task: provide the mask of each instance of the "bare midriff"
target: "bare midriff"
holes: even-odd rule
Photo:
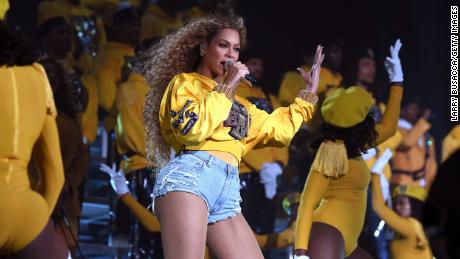
[[[239,163],[235,156],[232,154],[227,152],[219,151],[212,151],[208,150],[206,152],[224,161],[227,163],[232,165],[238,167]]]

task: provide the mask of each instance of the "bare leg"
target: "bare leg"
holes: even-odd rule
[[[29,244],[24,248],[14,254],[14,258],[19,259],[39,259],[43,258],[56,259],[66,259],[68,256],[68,250],[66,245],[64,242],[54,230],[53,224],[50,220],[40,234]]]
[[[161,227],[161,233],[165,259],[176,259],[180,258],[195,259],[203,259],[205,253],[205,249],[207,225],[207,208],[205,203],[201,197],[187,192],[170,192],[163,196],[155,199],[155,212],[159,220]]]
[[[366,251],[359,247],[358,247],[345,259],[373,259],[373,257],[366,252]]]
[[[308,254],[311,259],[341,259],[345,257],[344,241],[342,235],[337,229],[330,225],[324,223],[314,222],[312,225],[311,233],[309,243]]]
[[[253,233],[245,219],[241,214],[237,214],[235,217],[229,218],[209,225],[207,233],[207,243],[213,258],[226,259],[236,259],[247,258],[256,259],[258,258],[263,259],[263,256]]]

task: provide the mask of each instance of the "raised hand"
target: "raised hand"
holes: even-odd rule
[[[113,189],[117,194],[117,195],[121,196],[127,193],[129,193],[129,189],[127,184],[126,179],[122,170],[120,170],[117,172],[115,163],[113,164],[111,169],[107,164],[101,163],[99,169],[109,175],[111,179],[110,182]]]
[[[297,69],[300,73],[304,79],[306,83],[306,91],[311,93],[316,94],[318,87],[320,71],[321,71],[321,65],[324,59],[323,48],[321,45],[318,45],[316,51],[314,60],[310,71],[309,72],[305,72],[302,68],[297,68]]]
[[[394,45],[390,47],[390,57],[386,57],[384,64],[389,75],[389,78],[390,82],[403,82],[403,73],[401,63],[399,57],[399,52],[402,46],[400,39],[397,39]]]

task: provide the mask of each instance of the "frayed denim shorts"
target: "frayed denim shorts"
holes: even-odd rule
[[[169,162],[166,166],[161,169],[156,178],[153,191],[153,201],[158,197],[174,191],[191,193],[200,197],[205,201],[208,211],[208,223],[214,223],[232,217],[241,212],[240,201],[241,203],[240,188],[240,183],[238,173],[238,168],[223,161],[204,151],[185,151]]]

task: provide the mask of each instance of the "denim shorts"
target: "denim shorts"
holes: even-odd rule
[[[241,212],[240,201],[241,203],[240,188],[240,183],[238,173],[238,168],[223,161],[204,151],[185,151],[169,162],[166,166],[161,169],[156,178],[153,191],[153,200],[168,193],[174,191],[191,193],[200,197],[205,201],[208,211],[208,223],[214,223],[232,217]]]

